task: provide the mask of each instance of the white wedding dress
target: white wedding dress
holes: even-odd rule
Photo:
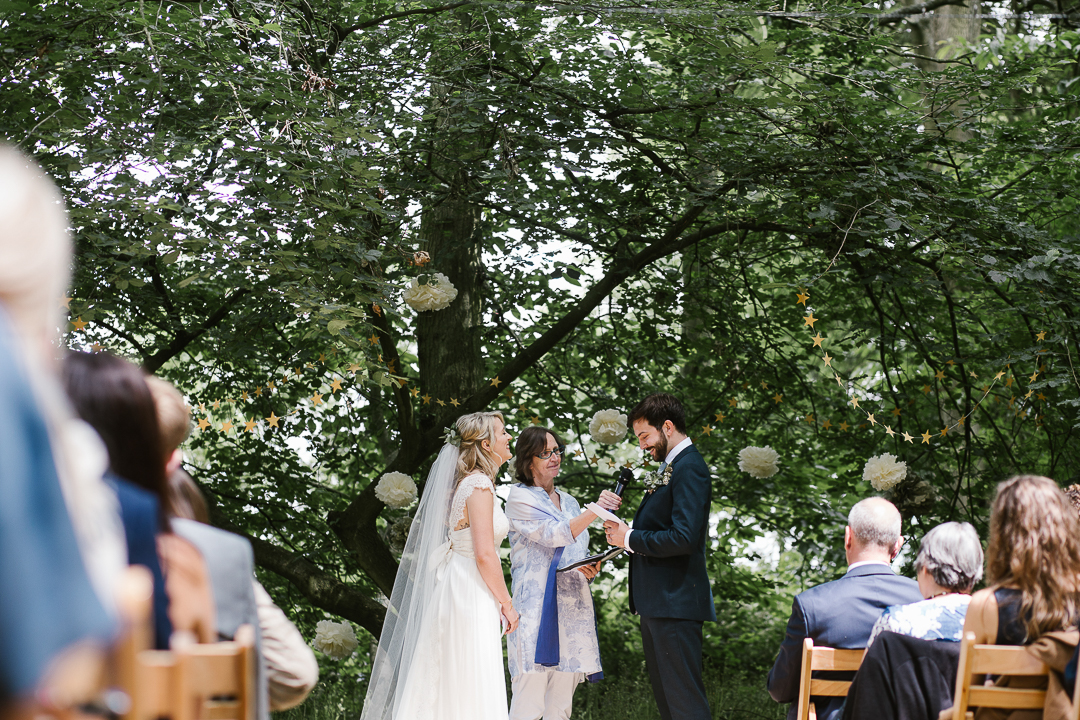
[[[432,554],[422,571],[435,574],[432,597],[424,609],[417,646],[412,658],[403,658],[402,663],[407,667],[393,720],[507,720],[508,716],[502,646],[502,631],[499,604],[485,583],[476,565],[471,528],[464,528],[449,531],[449,539]],[[455,528],[463,521],[466,499],[478,489],[494,490],[491,480],[481,472],[462,478],[454,492],[447,528]],[[494,543],[497,549],[507,537],[509,524],[496,495],[493,510]]]

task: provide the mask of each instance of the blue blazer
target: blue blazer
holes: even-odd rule
[[[870,564],[851,569],[840,579],[811,588],[796,596],[784,639],[775,663],[768,676],[768,690],[775,701],[793,703],[797,700],[803,640],[808,637],[813,639],[815,645],[848,649],[865,647],[874,624],[887,606],[907,604],[923,600],[916,581],[897,575],[885,564]],[[838,715],[845,697],[815,699],[818,716],[821,720],[834,720]],[[788,719],[794,720],[796,709],[794,704],[789,708]]]
[[[164,578],[157,551],[156,538],[160,528],[158,499],[153,493],[110,472],[104,479],[116,492],[128,550],[128,565],[142,565],[150,570],[153,580],[153,619],[155,634],[155,648],[163,650],[168,650],[172,628],[168,613],[168,598],[166,594]]]
[[[9,328],[0,302],[0,705],[15,697],[30,697],[55,655],[73,643],[88,638],[110,642],[117,625],[99,599],[86,570],[55,465],[48,427],[30,387],[16,341]]]
[[[705,559],[708,528],[708,515],[711,504],[711,482],[708,468],[697,448],[691,445],[673,459],[670,483],[644,496],[637,511],[629,541],[631,551],[629,579],[631,611],[644,617],[715,621],[716,617]]]

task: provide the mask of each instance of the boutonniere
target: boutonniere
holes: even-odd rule
[[[646,489],[646,493],[650,494],[660,487],[669,484],[672,472],[672,466],[668,465],[662,472],[658,471],[647,472],[643,476],[642,481]]]

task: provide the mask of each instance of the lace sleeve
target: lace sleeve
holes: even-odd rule
[[[458,529],[458,525],[463,519],[466,501],[477,488],[489,490],[494,494],[494,488],[490,478],[484,474],[478,472],[467,476],[461,480],[455,492],[451,508],[449,523],[450,529]]]

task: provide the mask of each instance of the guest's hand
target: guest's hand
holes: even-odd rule
[[[598,505],[608,510],[613,512],[618,510],[623,499],[618,495],[605,489],[601,494],[597,502]]]
[[[585,565],[578,568],[579,571],[591,582],[594,577],[598,574],[602,566],[602,562],[598,562],[590,565]]]
[[[625,537],[629,528],[623,521],[609,521],[604,523],[606,537],[609,544],[619,547],[625,547]]]

